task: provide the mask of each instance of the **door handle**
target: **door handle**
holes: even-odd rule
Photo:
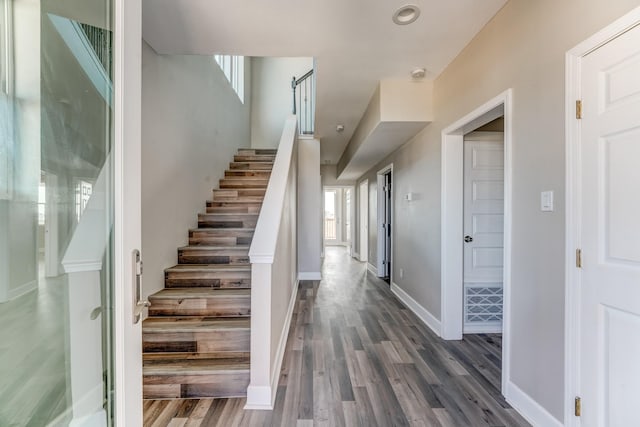
[[[141,315],[144,309],[151,306],[149,301],[141,299],[142,289],[142,283],[143,265],[140,251],[136,248],[132,253],[133,269],[132,267],[133,277],[132,282],[134,286],[133,297],[133,323],[136,324],[140,321]]]
[[[468,235],[464,237],[464,241],[468,243],[471,242],[473,242],[473,238],[470,236]]]

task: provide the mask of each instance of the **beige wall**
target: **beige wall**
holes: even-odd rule
[[[292,113],[293,99],[291,84],[292,77],[299,78],[313,68],[313,58],[307,57],[292,58],[280,57],[253,57],[252,62],[252,80],[253,96],[251,116],[251,147],[276,148],[279,144],[285,121]]]
[[[381,162],[363,177],[375,184],[375,172],[383,165],[394,162],[395,252],[394,279],[399,286],[434,315],[440,319],[440,151],[441,130],[508,88],[513,88],[513,220],[512,289],[512,332],[511,381],[558,420],[563,420],[564,296],[564,177],[564,106],[565,52],[640,3],[636,0],[580,0],[551,1],[511,0],[437,79],[434,86],[436,120],[409,143]],[[539,193],[544,190],[555,190],[556,210],[552,214],[539,211]],[[409,191],[418,195],[410,204],[401,198]],[[404,279],[399,279],[398,268],[404,268]],[[375,252],[375,241],[371,240],[369,250]],[[373,221],[369,232],[376,233]],[[374,202],[369,212],[376,212]]]
[[[197,226],[197,214],[205,211],[205,201],[212,199],[212,189],[216,188],[238,147],[250,147],[250,61],[246,60],[245,103],[241,103],[212,56],[159,55],[144,42],[142,68],[142,246],[145,265],[144,294],[148,295],[164,287],[164,269],[177,263],[177,248],[188,243],[188,228]]]

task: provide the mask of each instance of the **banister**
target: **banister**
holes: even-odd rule
[[[300,135],[313,135],[314,131],[315,101],[314,70],[312,69],[299,78],[293,77],[291,82],[291,86],[293,94],[293,114],[298,116],[298,126]]]

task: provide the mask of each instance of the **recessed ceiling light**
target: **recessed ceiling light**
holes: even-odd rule
[[[420,15],[420,9],[415,5],[405,5],[398,9],[393,15],[393,22],[399,25],[405,25],[410,24],[416,21]]]
[[[426,73],[426,69],[424,68],[417,68],[411,71],[411,77],[416,80],[425,78]]]

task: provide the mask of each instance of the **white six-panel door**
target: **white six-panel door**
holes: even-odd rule
[[[582,265],[579,282],[580,300],[580,342],[577,362],[580,367],[579,386],[582,403],[581,426],[626,426],[639,425],[638,407],[640,403],[640,27],[635,27],[584,57],[581,69],[581,87],[583,111],[581,126],[579,175],[580,213],[579,237],[582,251]]]
[[[503,132],[475,132],[465,136],[464,145],[464,286],[464,333],[495,332],[502,332],[504,220],[504,141]]]

